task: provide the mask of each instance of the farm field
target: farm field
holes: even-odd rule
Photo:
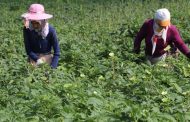
[[[185,122],[190,121],[190,60],[180,53],[179,58],[168,57],[164,63],[160,63],[156,65],[148,65],[144,60],[144,43],[142,43],[140,55],[132,53],[134,37],[143,23],[148,18],[153,18],[155,11],[160,8],[168,8],[171,13],[171,22],[176,25],[183,39],[188,46],[190,42],[190,0],[51,0],[0,0],[0,61],[0,122],[21,122],[25,121],[34,122],[83,122],[81,121],[90,122]],[[47,13],[53,14],[54,18],[50,19],[49,23],[55,27],[59,40],[61,54],[57,69],[51,69],[47,64],[37,68],[32,67],[27,61],[27,57],[24,46],[22,29],[23,25],[20,15],[27,11],[28,6],[33,3],[39,3],[43,4]]]

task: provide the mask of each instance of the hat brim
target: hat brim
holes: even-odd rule
[[[164,21],[159,20],[158,23],[160,26],[165,26],[165,27],[170,25],[170,20],[162,20]]]
[[[35,14],[37,13],[33,14],[29,13],[25,13],[20,16],[29,20],[38,20],[49,19],[53,17],[54,16],[49,14],[43,13],[41,13],[37,14],[39,13]]]

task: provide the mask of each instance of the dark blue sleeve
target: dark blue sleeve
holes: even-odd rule
[[[25,49],[27,54],[32,60],[37,61],[38,57],[35,53],[31,50],[29,42],[28,32],[29,30],[28,31],[25,27],[23,30],[24,41],[25,47]]]
[[[58,41],[57,36],[55,29],[51,28],[52,34],[52,39],[51,37],[52,41],[52,44],[54,52],[52,61],[51,66],[52,68],[56,68],[57,67],[60,54],[60,50]]]

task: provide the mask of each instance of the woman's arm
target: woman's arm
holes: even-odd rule
[[[52,68],[56,68],[57,67],[60,54],[60,49],[58,41],[57,36],[55,29],[52,28],[51,32],[52,30],[52,44],[54,52],[52,61],[51,66]]]
[[[140,31],[138,32],[134,42],[134,51],[135,53],[139,53],[140,51],[140,46],[142,41],[145,37],[146,35],[147,26],[147,22],[146,20],[140,29]]]
[[[172,32],[173,32],[172,36],[173,34],[173,41],[175,45],[183,54],[189,58],[190,58],[190,50],[189,49],[182,39],[177,29],[177,28],[174,27]]]
[[[24,26],[23,31],[24,41],[25,49],[27,54],[32,60],[37,61],[38,57],[31,49],[30,47],[29,38],[28,36],[29,30],[27,30]]]

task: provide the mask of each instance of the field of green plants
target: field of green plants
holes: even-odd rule
[[[133,45],[133,40],[140,27],[147,18],[152,18],[156,9],[165,7],[170,10],[173,24],[177,26],[184,41],[188,44],[190,40],[190,0],[51,0],[0,0],[0,59],[0,122],[20,122],[25,121],[36,122],[40,121],[49,122],[79,122],[83,121],[88,122],[167,122],[185,122],[190,121],[190,60],[181,54],[178,58],[168,57],[164,63],[150,66],[144,62],[144,50],[138,55],[132,53]],[[61,51],[58,69],[54,70],[45,64],[39,68],[35,68],[28,64],[23,41],[22,30],[23,26],[20,15],[27,11],[28,6],[32,3],[40,3],[44,5],[47,12],[54,15],[54,18],[49,21],[56,29],[58,35]],[[141,48],[143,50],[144,42]]]

